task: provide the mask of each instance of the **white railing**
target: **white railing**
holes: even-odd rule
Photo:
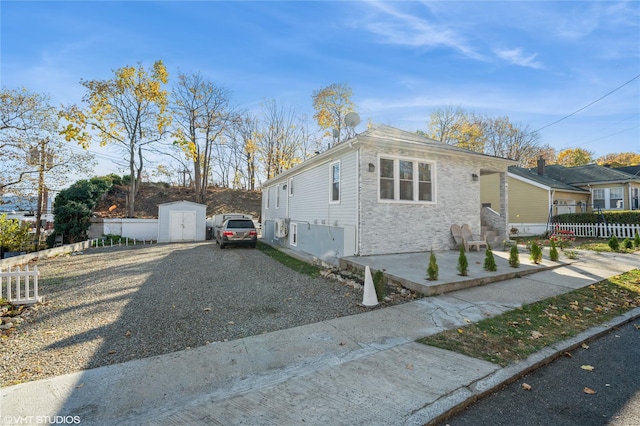
[[[17,267],[13,270],[11,266],[5,271],[0,268],[0,298],[6,298],[11,304],[32,304],[40,301],[38,294],[38,279],[39,273],[36,265],[31,270],[27,265],[23,268]]]
[[[572,231],[575,237],[592,238],[608,238],[614,234],[619,239],[630,238],[630,239],[634,238],[636,232],[640,233],[640,224],[606,224],[602,223],[598,224],[580,224],[552,223],[551,234],[558,230],[563,231]]]

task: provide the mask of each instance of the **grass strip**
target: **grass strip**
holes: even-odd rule
[[[257,247],[258,249],[265,254],[280,263],[299,273],[313,277],[319,277],[321,269],[318,267],[307,262],[292,257],[272,246],[258,240]]]
[[[640,305],[640,270],[636,269],[565,294],[549,298],[457,329],[447,330],[438,334],[419,339],[418,342],[492,362],[504,366],[521,361],[545,347],[574,336],[589,328],[600,325]]]

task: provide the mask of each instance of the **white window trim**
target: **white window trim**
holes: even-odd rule
[[[290,232],[289,234],[290,240],[289,242],[291,246],[297,246],[297,223],[291,223],[290,226]]]
[[[280,207],[280,185],[276,185],[276,194],[275,209],[279,209]]]
[[[289,178],[288,181],[287,188],[288,186],[288,193],[289,197],[293,197],[293,178]]]
[[[339,160],[330,163],[329,189],[329,204],[340,204],[341,200],[342,187],[341,183],[342,179],[342,172],[341,161]],[[338,200],[333,200],[333,175],[334,167],[337,163],[339,169],[338,186]]]
[[[437,165],[436,161],[412,157],[403,157],[391,155],[378,155],[377,162],[377,181],[378,203],[384,203],[407,204],[437,204],[436,179],[436,175]],[[410,161],[414,163],[414,196],[415,200],[400,200],[400,172],[399,161]],[[380,159],[394,160],[394,199],[382,199],[380,195]],[[419,194],[419,184],[418,163],[428,164],[431,165],[431,183],[432,201],[418,200]]]
[[[270,200],[269,194],[271,189],[272,188],[268,187],[265,192],[266,196],[265,197],[265,210],[268,210],[269,208],[269,198]]]

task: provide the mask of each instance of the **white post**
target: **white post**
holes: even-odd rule
[[[369,266],[366,266],[365,271],[365,275],[364,292],[362,305],[367,306],[376,306],[378,303],[378,301],[374,285]]]

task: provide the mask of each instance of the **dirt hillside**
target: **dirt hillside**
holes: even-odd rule
[[[261,209],[261,191],[253,191],[235,190],[227,188],[209,188],[207,199],[207,217],[222,213],[235,212],[250,214],[255,218],[259,218]],[[158,218],[158,204],[179,201],[190,201],[195,202],[194,192],[191,188],[166,186],[165,184],[143,183],[136,198],[135,207],[135,217],[140,218]],[[126,217],[126,195],[129,187],[115,185],[94,210],[94,214],[98,217],[107,218],[119,218]]]

